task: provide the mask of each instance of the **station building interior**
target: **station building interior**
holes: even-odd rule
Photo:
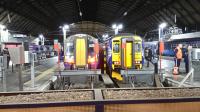
[[[0,0],[0,112],[200,112],[200,0]]]

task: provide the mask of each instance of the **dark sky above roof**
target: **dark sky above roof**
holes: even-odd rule
[[[146,32],[157,28],[159,24],[163,22],[167,22],[170,26],[174,25],[174,16],[177,15],[177,26],[182,28],[187,27],[192,30],[199,30],[200,24],[200,0],[0,0],[0,23],[7,26],[9,30],[16,31],[29,34],[35,34],[51,32],[57,30],[58,30],[59,26],[65,23],[74,23],[82,21],[89,21],[98,22],[110,26],[114,23],[124,23],[124,31],[133,33],[134,32],[143,34]]]

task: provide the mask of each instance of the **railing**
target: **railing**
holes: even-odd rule
[[[58,102],[40,103],[36,103],[14,104],[1,104],[0,102],[0,112],[23,112],[21,111],[33,112],[37,111],[44,112],[66,112],[70,111],[77,112],[133,112],[137,111],[148,112],[188,112],[192,111],[193,112],[199,112],[200,108],[200,98],[199,96],[187,97],[182,97],[162,98],[158,98],[130,99],[132,98],[126,99],[119,99],[113,100],[109,99],[105,99],[103,91],[112,90],[133,90],[131,89],[97,89],[93,90],[76,90],[78,91],[93,91],[93,98],[95,99],[88,101],[72,101]],[[9,95],[26,94],[30,94],[45,93],[43,92],[22,92],[18,93],[0,93],[0,95]],[[166,89],[164,88],[141,88],[137,89],[133,89],[136,90],[151,90]],[[168,89],[186,89],[184,88],[165,88]],[[195,89],[193,88],[186,88],[189,89]],[[48,91],[46,92],[50,92],[52,91]],[[66,91],[62,91],[60,92],[64,92]]]

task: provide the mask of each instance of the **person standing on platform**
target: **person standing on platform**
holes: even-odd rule
[[[148,60],[147,67],[149,67],[149,62],[153,61],[152,60],[153,54],[152,55],[152,51],[149,47],[148,52]]]
[[[149,50],[147,46],[144,51],[145,60],[147,61],[147,68],[148,66],[148,62],[149,64],[148,60],[148,56],[149,52],[148,54]]]
[[[7,69],[9,69],[10,56],[8,49],[9,48],[4,48],[3,53],[7,55]]]
[[[182,50],[183,54],[184,61],[185,63],[185,67],[186,73],[189,73],[189,63],[188,50],[187,45],[184,45]]]
[[[183,54],[182,53],[182,44],[179,44],[175,49],[175,66],[178,67],[178,72],[180,68],[179,69],[180,65],[182,58]]]
[[[152,50],[149,48],[145,48],[145,58],[147,62],[147,67],[149,67],[149,63],[152,59]]]

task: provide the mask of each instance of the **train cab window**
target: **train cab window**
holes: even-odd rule
[[[73,54],[72,53],[74,52],[74,48],[72,43],[67,43],[67,50],[66,48],[67,53]]]
[[[89,51],[90,56],[94,56],[94,47],[89,47],[88,51]]]
[[[119,53],[119,43],[115,43],[113,47],[113,52],[115,53]]]
[[[141,44],[137,43],[135,45],[135,50],[136,52],[140,52],[141,50]]]

